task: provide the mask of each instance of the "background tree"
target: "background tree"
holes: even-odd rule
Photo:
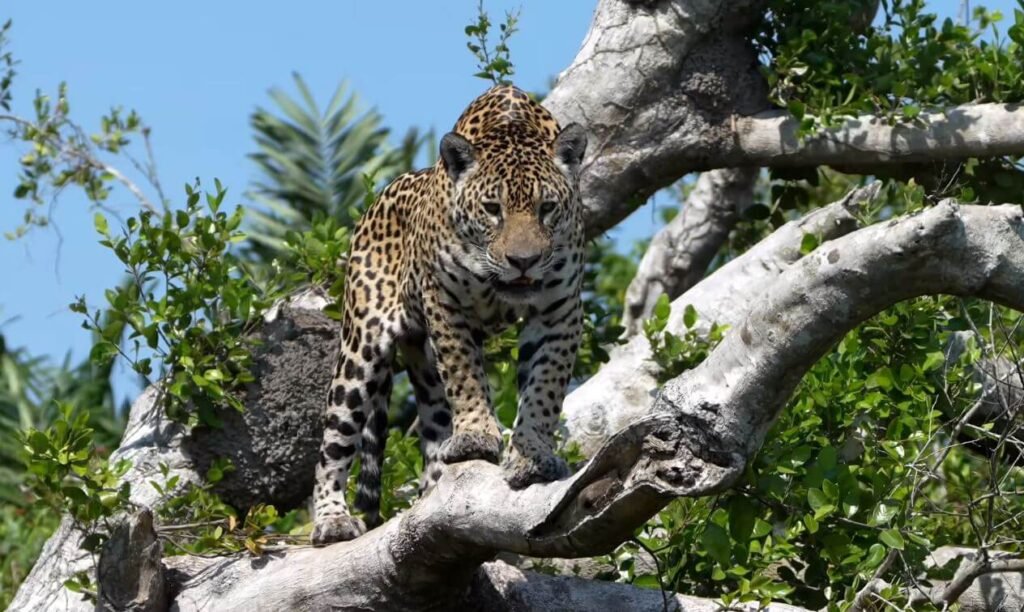
[[[259,108],[249,117],[258,151],[250,155],[263,176],[254,182],[248,196],[256,206],[250,212],[251,226],[247,235],[254,244],[254,250],[268,258],[281,252],[287,231],[308,231],[316,217],[330,217],[344,226],[351,226],[361,211],[365,194],[364,176],[372,177],[371,190],[376,183],[388,183],[396,176],[413,168],[414,158],[431,136],[422,137],[414,130],[405,135],[397,147],[392,148],[387,142],[389,131],[382,126],[382,117],[374,111],[362,112],[359,97],[348,93],[344,83],[339,86],[322,112],[301,76],[292,76],[301,97],[298,102],[279,89],[272,89],[269,94],[277,106],[277,114]]]

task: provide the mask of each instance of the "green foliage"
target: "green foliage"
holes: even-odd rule
[[[109,198],[112,184],[116,181],[125,185],[143,206],[151,210],[156,210],[138,187],[103,159],[103,154],[121,154],[130,143],[129,136],[139,135],[148,140],[149,130],[133,110],[127,113],[116,107],[102,118],[99,131],[87,136],[82,128],[70,119],[70,107],[66,84],[60,83],[55,100],[38,91],[33,101],[34,117],[30,119],[13,116],[4,117],[14,125],[11,135],[29,146],[20,159],[19,185],[14,190],[14,198],[28,200],[32,205],[26,209],[21,225],[5,235],[10,239],[19,238],[33,227],[49,225],[49,216],[43,209],[65,188],[72,185],[80,187],[89,200],[96,205],[102,204]],[[9,96],[10,81],[0,77],[0,97]]]
[[[159,465],[163,481],[150,481],[150,485],[162,496],[158,511],[161,522],[158,532],[165,544],[163,553],[169,556],[180,554],[205,555],[230,554],[246,550],[256,556],[262,555],[270,542],[294,540],[289,536],[301,536],[301,528],[296,529],[294,512],[282,517],[274,506],[260,503],[252,507],[241,520],[236,509],[225,503],[213,490],[228,472],[234,471],[234,466],[227,459],[216,459],[207,471],[205,481],[181,486],[177,475],[170,475],[170,468],[165,464]]]
[[[583,280],[584,325],[580,348],[578,352],[574,369],[574,378],[584,379],[596,373],[600,366],[610,359],[606,349],[619,343],[624,330],[621,320],[625,299],[625,291],[636,270],[636,259],[616,253],[611,242],[605,238],[591,243],[587,248]]]
[[[107,304],[106,316],[127,326],[130,348],[123,347],[119,336],[103,336],[99,309],[92,310],[82,297],[70,306],[73,311],[86,316],[85,327],[101,334],[102,339],[94,345],[91,355],[96,364],[108,364],[120,354],[136,372],[152,383],[154,357],[158,359],[164,371],[159,377],[166,391],[163,399],[168,415],[178,420],[215,426],[220,422],[215,409],[220,406],[243,407],[234,390],[240,385],[251,381],[251,341],[245,334],[271,302],[273,295],[245,273],[245,264],[229,248],[245,236],[238,230],[244,214],[240,206],[229,214],[221,210],[226,191],[217,181],[215,193],[207,193],[204,204],[197,186],[186,186],[186,208],[158,215],[145,211],[127,220],[120,233],[112,232],[105,217],[97,212],[94,223],[104,245],[124,264],[130,283],[106,292]]]
[[[58,523],[59,515],[49,504],[57,501],[57,508],[63,508],[68,500],[64,496],[42,495],[32,485],[41,481],[26,469],[27,452],[23,440],[24,432],[36,430],[49,433],[58,419],[64,419],[60,406],[92,406],[92,411],[78,416],[92,432],[90,447],[98,464],[115,446],[123,426],[122,417],[115,414],[110,389],[110,371],[86,363],[74,366],[66,362],[58,367],[40,358],[31,357],[24,349],[10,349],[0,334],[0,607],[6,607],[31,567],[37,554]],[[48,463],[43,455],[33,455],[42,470],[51,476],[66,468]],[[42,493],[53,492],[45,488]]]
[[[1014,21],[1004,32],[1000,29],[1004,15],[977,6],[969,23],[956,23],[926,10],[926,0],[896,0],[881,2],[882,18],[871,24],[878,0],[772,0],[769,13],[756,38],[762,52],[771,100],[801,121],[799,132],[802,137],[837,125],[855,115],[877,115],[890,124],[920,123],[922,113],[964,103],[993,102],[1017,103],[1024,100],[1024,10],[1014,9]],[[954,195],[963,200],[1018,201],[1024,189],[1024,177],[1015,158],[994,159],[915,165],[894,171],[916,177],[938,195]]]
[[[978,327],[983,343],[1011,353],[1020,350],[1019,314],[995,312],[980,304],[963,304],[954,298],[926,298],[904,303],[884,312],[845,337],[833,352],[812,368],[770,432],[754,462],[734,492],[715,498],[675,501],[644,529],[639,541],[656,552],[668,589],[722,599],[725,604],[736,601],[785,601],[812,608],[842,609],[878,568],[890,550],[897,550],[914,573],[920,571],[926,553],[943,544],[977,546],[986,543],[1015,551],[1020,545],[1013,526],[1024,510],[1024,499],[1015,495],[1024,479],[1019,471],[969,453],[947,437],[954,422],[974,403],[978,390],[969,368],[982,354],[975,343],[956,360],[948,363],[944,354],[953,330]],[[636,547],[624,546],[614,560],[627,581],[657,588],[656,577],[633,572]],[[684,369],[702,361],[704,354],[685,343],[675,362],[656,357],[657,363]],[[668,315],[664,299],[646,329],[664,352],[666,344],[656,335]],[[988,515],[977,506],[981,498],[991,501]],[[689,330],[695,325],[694,313],[683,315]],[[900,571],[886,576],[899,585]],[[896,590],[889,594],[898,604],[901,596]],[[975,325],[969,321],[992,321],[991,325]]]
[[[405,435],[398,427],[392,427],[389,431],[381,477],[381,494],[380,507],[381,517],[386,520],[395,516],[400,512],[410,507],[418,499],[418,488],[423,466],[418,437]],[[350,504],[354,501],[358,471],[357,467],[349,478],[347,496]]]
[[[836,124],[841,118],[859,114],[878,114],[891,122],[915,120],[923,110],[971,102],[1018,102],[1024,97],[1024,62],[1024,12],[1017,9],[1008,42],[997,30],[1003,14],[976,7],[971,24],[959,24],[950,19],[940,20],[926,9],[925,0],[894,0],[881,3],[884,17],[877,26],[870,23],[878,3],[874,0],[774,0],[769,3],[770,12],[757,39],[771,62],[765,71],[774,101],[803,121],[804,132]],[[992,41],[982,40],[982,33],[991,29]]]
[[[366,203],[364,177],[373,177],[371,185],[379,185],[412,168],[414,158],[431,136],[421,137],[411,130],[396,149],[387,145],[388,130],[382,126],[382,117],[374,110],[363,112],[360,99],[341,83],[322,112],[303,79],[296,73],[293,77],[300,96],[298,102],[279,89],[272,89],[269,94],[277,106],[276,113],[259,107],[250,118],[258,150],[249,156],[257,165],[262,175],[247,195],[257,206],[250,211],[251,221],[248,231],[252,250],[261,260],[268,261],[284,252],[289,232],[303,232],[314,227],[324,218],[332,219],[345,228],[351,226],[360,215]]]
[[[663,294],[657,300],[652,317],[644,322],[643,329],[652,350],[652,358],[659,368],[658,381],[663,383],[700,364],[721,340],[727,328],[712,322],[706,334],[697,329],[698,314],[691,304],[684,308],[683,321],[687,332],[681,337],[665,330],[668,324],[671,310],[670,303],[667,295]]]
[[[0,505],[0,608],[7,609],[19,585],[29,573],[39,552],[58,524],[59,519],[49,508],[41,506],[30,506],[26,507],[6,503]]]
[[[27,471],[27,484],[42,502],[67,514],[83,525],[93,525],[111,517],[128,504],[129,485],[118,481],[131,465],[124,459],[111,466],[99,452],[93,440],[94,431],[88,426],[89,412],[77,411],[69,404],[59,404],[59,417],[44,430],[30,428],[18,436],[24,448]],[[107,537],[105,530],[95,530],[84,539],[83,548],[94,553]]]
[[[506,12],[505,21],[499,24],[498,40],[492,49],[487,40],[492,24],[484,8],[484,0],[479,0],[477,8],[477,17],[476,22],[466,26],[463,31],[469,39],[466,46],[476,59],[478,72],[473,76],[491,81],[494,85],[510,83],[515,71],[511,59],[508,41],[517,30],[520,10]]]

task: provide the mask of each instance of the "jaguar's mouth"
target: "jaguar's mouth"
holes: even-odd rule
[[[540,280],[534,280],[524,275],[510,281],[496,281],[497,289],[502,293],[513,295],[526,295],[534,292],[540,289],[541,285]]]

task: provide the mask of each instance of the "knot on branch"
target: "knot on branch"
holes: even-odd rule
[[[156,535],[151,512],[144,508],[120,523],[113,529],[110,539],[105,543],[101,552],[97,569],[98,596],[97,611],[126,610],[136,612],[148,612],[168,609],[168,596],[163,566],[161,560],[162,546]]]

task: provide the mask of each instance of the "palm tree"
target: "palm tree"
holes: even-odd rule
[[[432,136],[423,137],[411,129],[397,146],[388,146],[389,129],[382,127],[382,117],[374,110],[363,111],[358,95],[349,92],[345,83],[341,83],[322,112],[302,77],[294,73],[294,81],[300,97],[297,101],[278,88],[271,89],[270,96],[277,106],[276,113],[259,108],[251,115],[250,124],[254,130],[258,151],[250,155],[259,168],[261,175],[246,196],[257,205],[249,212],[250,226],[248,230],[252,251],[261,259],[267,260],[280,251],[286,232],[308,230],[317,215],[332,217],[344,226],[351,225],[358,216],[367,193],[363,177],[370,177],[373,185],[377,186],[410,169],[423,143]]]

